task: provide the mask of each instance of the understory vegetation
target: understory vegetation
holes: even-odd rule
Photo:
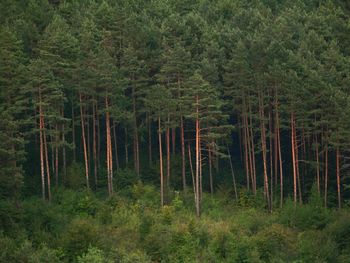
[[[347,208],[337,210],[324,208],[316,190],[313,190],[308,204],[294,206],[292,200],[287,200],[282,209],[276,209],[269,213],[266,209],[262,193],[255,196],[241,188],[239,192],[239,198],[236,202],[232,189],[222,187],[215,195],[203,194],[203,213],[201,219],[196,218],[194,211],[193,195],[169,190],[169,204],[159,207],[159,191],[154,186],[138,183],[125,187],[110,197],[105,197],[105,192],[56,188],[51,203],[42,200],[38,197],[27,198],[17,207],[6,201],[0,202],[0,214],[2,229],[0,236],[0,262],[77,262],[81,263],[104,262],[258,262],[348,262],[350,255],[350,214]]]

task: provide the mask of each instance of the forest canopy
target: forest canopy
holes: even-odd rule
[[[350,193],[350,5],[347,1],[237,0],[162,1],[120,0],[0,0],[0,247],[6,247],[0,255],[0,262],[345,262],[350,255],[350,213],[349,209]],[[213,224],[212,232],[205,228]]]

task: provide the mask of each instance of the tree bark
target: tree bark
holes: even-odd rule
[[[170,130],[169,126],[166,129],[166,140],[167,156],[167,187],[170,187]],[[168,118],[168,124],[166,125],[169,125],[169,120],[170,122],[169,115]]]
[[[196,97],[196,105],[197,103],[196,110],[196,138],[195,136],[196,144],[196,177],[195,175],[196,181],[196,214],[199,218],[201,213],[200,208],[200,170],[200,157],[201,159],[200,152],[200,132],[199,115],[198,102],[199,104],[198,94]]]
[[[271,202],[269,194],[269,185],[267,171],[267,167],[266,148],[266,135],[264,119],[264,108],[262,96],[260,93],[260,99],[259,97],[260,105],[260,111],[259,109],[260,115],[260,123],[261,135],[262,153],[263,159],[264,179],[264,191],[267,202],[268,208],[270,212],[271,210]]]
[[[182,168],[181,166],[182,173],[182,177],[183,189],[185,193],[186,191],[186,166],[185,153],[185,149],[184,132],[184,128],[183,117],[181,116],[180,120],[181,144],[182,163]]]
[[[116,169],[118,172],[119,168],[119,162],[118,147],[117,137],[116,128],[116,123],[114,123],[113,126],[113,135],[114,141],[115,155]]]
[[[338,207],[340,210],[341,206],[341,196],[340,179],[340,158],[339,145],[336,149],[336,169],[337,185],[338,202]]]
[[[94,171],[94,175],[95,187],[97,190],[98,184],[98,174],[97,157],[97,152],[96,135],[96,118],[97,118],[95,102],[93,105],[93,117],[92,115],[93,121],[93,155]]]
[[[109,104],[107,96],[105,97],[106,111],[106,146],[107,166],[108,186],[109,193],[110,195],[113,194],[113,172],[112,151],[111,138],[110,121]]]
[[[235,195],[236,201],[238,200],[238,195],[236,185],[236,181],[234,172],[233,167],[232,160],[230,152],[229,147],[227,147],[227,150],[229,158],[231,172],[233,183]]]
[[[89,170],[87,152],[87,148],[85,134],[85,126],[83,112],[82,100],[82,96],[80,92],[79,96],[80,102],[80,106],[81,124],[82,131],[83,149],[84,153],[85,169],[86,181],[86,185],[88,189],[90,188],[89,183]]]
[[[213,184],[212,169],[212,161],[211,148],[209,145],[208,150],[208,159],[209,169],[209,173],[210,189],[212,196],[214,192]]]
[[[42,197],[44,201],[46,197],[45,190],[45,177],[44,158],[44,151],[43,132],[44,127],[43,124],[43,115],[41,103],[41,93],[39,89],[39,128],[40,146],[40,159],[41,177],[42,193]]]
[[[158,133],[159,149],[159,153],[160,171],[160,186],[161,204],[162,208],[164,204],[164,184],[163,167],[163,161],[162,154],[163,156],[162,149],[162,141],[161,128],[161,124],[160,117],[158,117]]]

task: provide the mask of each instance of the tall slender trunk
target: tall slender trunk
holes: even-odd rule
[[[55,186],[58,187],[59,169],[59,152],[58,148],[59,134],[58,126],[56,123],[55,128]]]
[[[255,148],[254,139],[253,126],[253,122],[252,117],[250,99],[249,102],[249,106],[250,124],[250,128],[248,132],[250,131],[250,135],[251,151],[252,168],[253,180],[253,190],[254,196],[256,193],[257,184],[256,177],[256,171],[255,154]]]
[[[158,133],[159,149],[159,153],[160,171],[160,188],[161,202],[161,206],[165,205],[164,204],[164,184],[163,167],[163,161],[162,154],[163,156],[162,149],[162,141],[161,128],[161,124],[160,117],[158,117]]]
[[[182,168],[181,166],[182,174],[182,179],[184,193],[186,190],[186,166],[185,153],[185,149],[184,132],[184,127],[183,118],[181,115],[180,122],[181,142],[181,146],[182,162]]]
[[[175,155],[176,145],[176,128],[173,128],[171,129],[172,133],[172,154]]]
[[[152,165],[152,124],[150,114],[149,112],[147,115],[148,133],[148,151],[149,163],[149,167],[153,166]]]
[[[61,129],[62,135],[62,161],[63,169],[62,184],[64,184],[66,177],[67,173],[66,156],[66,149],[65,132],[65,124],[63,123],[61,127],[62,127],[62,131]],[[61,114],[62,118],[64,118],[64,111],[62,107]]]
[[[238,199],[238,195],[236,185],[236,181],[234,172],[233,167],[232,160],[229,148],[227,145],[227,150],[229,158],[231,172],[233,183],[235,195],[236,202]]]
[[[39,124],[40,150],[40,163],[41,177],[42,193],[42,197],[44,201],[46,197],[45,190],[45,177],[44,158],[44,150],[43,131],[44,128],[43,123],[43,115],[41,103],[41,93],[39,89]]]
[[[260,111],[259,109],[260,115],[260,122],[261,136],[262,152],[263,160],[264,180],[264,191],[267,202],[268,208],[270,212],[271,210],[271,202],[269,192],[269,185],[267,171],[267,167],[266,148],[266,135],[264,119],[265,116],[264,111],[263,99],[261,93],[259,98],[260,104]]]
[[[210,189],[212,196],[214,192],[213,184],[212,169],[212,159],[211,148],[209,145],[208,150],[208,159],[209,169],[209,173]]]
[[[324,188],[325,186],[324,191],[324,203],[325,207],[327,207],[327,203],[328,199],[327,201],[328,191],[328,144],[326,141],[325,150],[325,161],[324,159],[325,165],[325,173]]]
[[[196,138],[195,136],[196,144],[196,177],[195,175],[196,181],[196,213],[197,217],[200,217],[201,212],[200,209],[200,189],[199,191],[200,185],[200,157],[201,159],[200,152],[200,132],[199,113],[199,108],[198,110],[199,104],[198,106],[199,101],[198,94],[196,97]]]
[[[279,115],[278,106],[278,102],[276,99],[276,135],[278,154],[279,164],[280,182],[280,206],[282,209],[283,203],[283,196],[284,192],[283,185],[283,165],[281,151],[281,145],[280,132]]]
[[[242,137],[242,130],[243,124],[239,122],[241,122],[241,118],[238,117],[237,120],[238,118],[238,139],[240,154],[240,160],[242,167],[243,165],[243,160],[244,162],[243,157],[244,159],[243,154],[243,148],[242,141],[244,141],[244,139]]]
[[[135,87],[133,84],[132,89],[132,94],[133,112],[134,130],[134,167],[138,177],[140,177],[140,173],[139,154],[139,148],[138,129],[137,125],[136,106],[136,100]]]
[[[316,163],[316,172],[317,188],[319,195],[320,193],[320,172],[319,155],[319,148],[317,134],[315,134],[315,147]]]
[[[297,177],[298,188],[299,198],[299,202],[301,205],[302,201],[302,196],[301,181],[300,177],[299,160],[299,150],[297,136],[297,131],[294,123],[295,132],[294,130],[294,132],[295,140],[294,138],[295,152],[296,164],[295,162]]]
[[[108,99],[106,94],[105,100],[106,112],[106,146],[107,166],[108,186],[109,193],[110,195],[113,194],[113,170],[112,153],[111,136],[110,121],[109,104]]]
[[[46,135],[45,128],[44,117],[42,118],[43,134],[43,139],[45,155],[46,168],[47,172],[47,178],[48,196],[48,200],[51,201],[51,184],[50,169],[49,164],[48,151]]]
[[[128,137],[127,128],[124,129],[125,133],[125,141],[124,139],[125,143],[125,161],[127,167],[128,164],[128,154],[129,156],[128,151]]]
[[[166,140],[167,156],[167,185],[169,188],[170,184],[170,128],[168,127],[166,129]],[[169,120],[170,122],[169,116],[168,114],[168,124],[169,126]]]
[[[84,115],[85,117],[86,115],[86,123],[87,139],[86,143],[87,145],[87,154],[88,166],[90,170],[91,162],[91,149],[90,144],[91,140],[90,135],[90,125],[89,110],[89,106],[86,107],[86,111]]]
[[[89,185],[89,169],[88,165],[87,148],[85,134],[85,126],[83,112],[82,100],[82,96],[80,92],[79,96],[80,102],[80,108],[81,122],[82,134],[83,146],[85,165],[86,185],[88,189],[90,188]]]
[[[244,105],[243,121],[244,125],[244,149],[245,157],[246,183],[248,191],[250,186],[249,181],[249,176],[252,176],[252,165],[250,151],[249,134],[247,118],[247,115],[246,110]],[[253,186],[253,178],[251,178],[252,184]]]
[[[73,161],[76,162],[76,149],[77,145],[76,147],[75,131],[75,116],[73,102],[72,100],[71,110],[72,120],[72,135],[73,151]]]
[[[96,190],[98,186],[98,174],[97,157],[97,152],[96,135],[96,119],[97,117],[96,112],[96,107],[94,102],[93,107],[93,117],[92,115],[93,123],[93,154],[94,172],[94,176],[95,186]]]
[[[270,133],[269,138],[269,152],[270,170],[270,196],[271,204],[273,204],[273,186],[274,182],[273,171],[273,140],[272,135],[271,137],[273,127],[272,126],[273,121],[272,118],[272,107],[270,103],[269,114],[269,129]]]
[[[100,161],[101,145],[101,135],[99,116],[98,107],[98,103],[96,103],[96,112],[95,110],[96,116],[96,121],[97,137],[97,143],[96,141],[97,147],[97,152],[96,156],[97,160],[97,166],[99,169],[100,165]]]
[[[291,115],[291,142],[292,156],[293,174],[293,181],[294,205],[296,205],[297,201],[297,177],[296,164],[295,145],[295,137],[294,132],[295,134],[295,129],[294,124],[295,126],[294,119],[294,112],[292,112]]]
[[[194,196],[195,202],[196,205],[197,203],[196,186],[194,173],[193,170],[192,159],[191,154],[191,150],[190,145],[188,142],[188,147],[189,163],[191,172],[192,182]]]
[[[338,207],[340,210],[341,206],[341,196],[340,179],[340,156],[339,145],[336,149],[336,169],[337,185],[338,202]]]
[[[119,168],[119,162],[118,147],[117,137],[116,128],[116,123],[114,123],[113,126],[113,135],[114,141],[115,155],[116,169],[118,172]]]

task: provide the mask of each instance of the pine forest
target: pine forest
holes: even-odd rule
[[[82,263],[211,262],[241,262],[350,263],[350,2],[345,0],[39,0],[0,0],[0,263],[41,263],[70,262]]]

